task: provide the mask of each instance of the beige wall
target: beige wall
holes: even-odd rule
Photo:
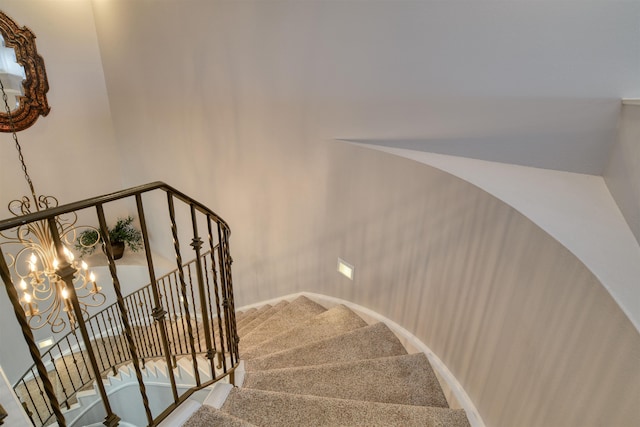
[[[315,18],[298,7],[257,12],[247,3],[113,1],[94,1],[95,24],[117,142],[113,142],[104,92],[91,96],[100,85],[96,45],[87,47],[89,62],[96,70],[87,81],[86,96],[66,100],[60,80],[50,77],[52,107],[85,101],[87,109],[71,108],[38,122],[35,127],[52,126],[46,137],[74,135],[68,142],[83,159],[96,149],[120,160],[125,186],[162,179],[207,204],[231,223],[236,303],[242,305],[299,291],[308,291],[344,298],[384,314],[419,337],[438,355],[460,381],[489,426],[547,426],[632,425],[638,418],[640,336],[600,284],[574,256],[516,211],[472,185],[428,166],[330,140],[364,132],[421,131],[420,117],[431,117],[407,87],[389,96],[367,72],[386,73],[369,62],[350,77],[349,59],[363,53],[357,43],[333,40],[339,55],[324,63],[327,46],[320,40],[294,37],[297,28],[325,29],[321,36],[331,38],[335,28],[325,28]],[[38,33],[40,53],[62,73],[67,66],[75,69],[81,57],[65,43],[92,43],[92,23],[84,2],[45,2],[25,11],[16,0],[3,7]],[[51,180],[51,192],[83,196],[111,190],[111,179],[84,180],[73,189],[61,188],[59,180]],[[356,280],[351,283],[334,272],[338,255],[356,266]],[[52,19],[61,3],[83,11],[73,19]],[[60,39],[70,21],[87,25],[81,35]],[[41,37],[34,22],[58,29]],[[99,162],[92,177],[103,176],[108,162]],[[324,86],[327,74],[338,82],[328,92]],[[87,127],[64,126],[59,120],[79,121]],[[79,175],[77,170],[63,170],[65,179]],[[88,110],[101,125],[89,126]],[[387,15],[380,13],[374,22],[384,25]],[[346,29],[352,24],[347,19],[339,24]],[[349,89],[351,100],[340,95]],[[348,9],[352,20],[360,15]]]
[[[47,97],[51,110],[48,116],[39,118],[32,127],[18,134],[28,169],[37,193],[56,196],[62,204],[121,189],[121,170],[114,135],[91,5],[90,1],[71,1],[55,2],[44,0],[6,0],[1,2],[0,8],[20,26],[26,26],[34,32],[38,51],[44,60],[50,87]],[[0,363],[10,381],[15,381],[30,365],[30,358],[26,347],[14,346],[5,343],[24,342],[4,291],[0,290]],[[23,176],[11,135],[0,133],[0,219],[11,215],[4,209],[10,201],[28,194],[29,190]],[[38,331],[44,337],[51,335],[44,331]]]
[[[214,208],[231,225],[236,303],[243,305],[303,290],[347,299],[391,318],[423,340],[460,380],[488,426],[571,426],[632,424],[638,417],[640,335],[592,274],[567,250],[519,213],[471,184],[415,162],[333,141],[341,136],[383,134],[400,129],[409,132],[437,125],[412,92],[394,80],[388,84],[399,91],[390,95],[368,73],[381,79],[386,70],[375,67],[368,43],[360,33],[347,40],[333,37],[350,25],[347,15],[335,17],[334,27],[323,26],[326,10],[309,11],[299,3],[278,2],[263,10],[251,3],[185,2],[95,2],[96,22],[118,142],[129,153],[124,159],[127,186],[161,178]],[[356,266],[356,280],[351,283],[334,272],[338,255]],[[348,16],[356,22],[357,14],[347,6]]]
[[[334,181],[354,183],[349,189],[333,188],[337,196],[350,203],[330,202],[329,212],[336,221],[327,221],[327,236],[334,236],[321,247],[325,277],[313,290],[351,300],[388,316],[421,338],[445,363],[463,385],[488,426],[542,426],[631,425],[640,413],[635,403],[640,392],[638,365],[640,342],[638,333],[601,285],[573,255],[519,213],[471,185],[434,170],[380,154],[345,146],[332,149]],[[337,255],[356,265],[356,280],[351,284],[332,271]],[[348,168],[349,162],[371,167]]]
[[[605,171],[604,176],[608,186],[636,238],[640,243],[640,105],[623,105],[618,130],[618,138],[612,151],[609,163]]]

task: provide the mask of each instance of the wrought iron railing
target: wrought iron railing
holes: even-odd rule
[[[223,220],[203,205],[163,183],[153,183],[147,185],[0,222],[0,231],[5,231],[27,223],[39,221],[48,224],[55,237],[56,216],[91,208],[95,208],[100,230],[106,235],[105,206],[111,203],[134,201],[142,233],[149,284],[126,296],[122,295],[121,284],[109,239],[105,239],[103,247],[116,299],[113,304],[90,316],[77,304],[73,304],[76,321],[73,328],[46,351],[41,353],[37,346],[3,253],[0,251],[0,273],[34,363],[13,387],[35,426],[46,425],[56,421],[61,426],[67,426],[62,407],[70,408],[78,391],[93,386],[98,390],[106,416],[103,424],[116,426],[120,418],[112,409],[103,383],[100,379],[110,371],[116,374],[118,366],[130,362],[135,370],[148,424],[155,426],[193,393],[227,376],[233,381],[233,373],[239,361],[228,238],[230,230]],[[172,369],[168,369],[173,401],[161,414],[152,414],[142,374],[146,360],[162,358],[169,367],[175,367],[180,357],[188,358],[192,364],[196,385],[182,392],[178,389]],[[157,278],[148,224],[154,221],[153,236],[158,240],[163,240],[159,217],[168,222],[164,230],[172,242],[171,248],[176,260],[175,269]],[[157,199],[153,199],[158,192],[166,193],[167,215],[158,216]],[[208,360],[209,375],[205,381],[200,378],[197,357]],[[180,243],[187,240],[194,256],[193,260],[185,263]],[[73,274],[66,271],[70,265],[62,263],[59,269],[60,279],[72,284]],[[153,219],[144,210],[143,197],[154,204]],[[199,227],[206,230],[207,245],[199,235]],[[55,243],[59,254],[64,253],[59,237]]]

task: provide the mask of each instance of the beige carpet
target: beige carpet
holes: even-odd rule
[[[221,411],[218,411],[211,407],[204,405],[193,414],[182,427],[199,427],[204,426],[227,427],[250,427],[255,425],[246,421],[239,419]]]
[[[238,329],[241,340],[241,357],[245,361],[247,373],[242,388],[234,388],[220,410],[204,406],[191,417],[185,427],[256,425],[266,427],[295,426],[403,426],[468,427],[469,423],[463,410],[449,408],[439,383],[426,357],[422,353],[408,355],[396,336],[382,323],[369,325],[347,307],[340,305],[327,310],[303,297],[289,303],[282,303],[247,313],[247,318]],[[223,418],[223,413],[234,418]]]
[[[237,314],[238,333],[241,338],[241,354],[247,370],[243,387],[233,389],[221,409],[203,406],[186,422],[185,427],[224,426],[233,427],[264,426],[435,426],[469,427],[464,411],[450,409],[435,375],[426,357],[422,354],[409,355],[392,331],[382,323],[370,325],[345,306],[339,305],[328,310],[305,297],[301,297],[291,302],[283,302]],[[55,361],[60,371],[66,373],[65,363],[71,368],[69,374],[58,377],[52,373],[51,381],[61,399],[88,376],[87,368],[78,353]],[[118,346],[125,347],[122,336],[92,342],[98,357],[113,365]],[[166,323],[171,346],[177,351],[188,344],[183,332],[187,327],[181,318]],[[197,348],[204,347],[203,327],[192,322]],[[35,413],[48,414],[44,400],[36,400],[27,406]],[[30,389],[33,395],[40,396],[36,381],[31,381],[17,391],[21,394]],[[140,326],[135,330],[136,338],[142,339],[149,331]],[[212,325],[217,329],[217,318]]]

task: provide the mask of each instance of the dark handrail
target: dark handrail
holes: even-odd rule
[[[77,367],[76,357],[84,359],[84,353],[76,337],[79,328],[75,328],[59,339],[47,350],[40,355],[43,360],[53,360],[57,357],[63,360],[66,369],[69,369],[64,361],[65,357],[70,356],[74,358],[73,366]],[[99,333],[95,333],[93,325],[100,327],[99,323],[93,323],[106,315],[111,318],[117,306],[116,302],[87,318],[85,322],[91,326],[93,342],[111,336],[115,339],[119,339],[123,331],[118,331],[113,328],[106,330],[98,329]],[[66,398],[60,402],[68,408],[71,400],[76,393],[84,388],[96,379],[89,377],[85,379],[81,373],[77,372],[81,383],[77,385],[72,383],[73,389],[71,393],[67,395],[67,391],[63,389]],[[113,356],[114,360],[107,363],[100,363],[102,369],[99,370],[100,376],[116,366],[133,361],[130,354],[125,354],[120,357]],[[152,282],[124,296],[124,301],[135,301],[129,306],[135,310],[137,299],[151,288]],[[146,359],[160,358],[164,356],[162,351],[156,351],[155,346],[144,348],[142,356]],[[14,384],[14,389],[32,379],[34,366],[31,366]],[[178,274],[178,268],[156,279],[156,283]],[[176,347],[171,352],[172,356],[181,356],[190,355],[191,351],[182,351]],[[187,269],[197,264],[196,259],[186,262],[183,267]],[[196,354],[210,357],[209,353],[200,347]],[[211,256],[211,252],[207,251],[200,256],[205,259]],[[70,340],[75,340],[76,344],[71,346]],[[61,347],[62,342],[68,343]],[[85,343],[85,347],[92,344]],[[57,367],[53,369],[57,374]],[[157,339],[157,336],[150,339]]]
[[[161,181],[157,181],[152,183],[142,185],[104,195],[91,198],[51,208],[21,216],[0,221],[0,231],[2,231],[29,223],[44,220],[53,216],[58,216],[98,205],[107,203],[159,189],[167,191],[185,203],[193,205],[202,213],[213,216],[218,223],[224,224],[226,230],[230,231],[228,224],[222,218],[209,208],[176,189]]]
[[[106,238],[103,245],[116,294],[116,302],[85,319],[74,292],[70,292],[70,299],[77,322],[74,328],[43,353],[37,349],[8,268],[0,251],[0,273],[35,364],[20,379],[13,389],[24,388],[26,395],[23,404],[33,422],[45,425],[54,417],[62,427],[67,423],[60,410],[61,403],[68,408],[76,392],[96,380],[107,415],[104,425],[115,426],[120,418],[111,410],[109,399],[99,378],[111,368],[115,375],[118,364],[133,362],[150,426],[156,425],[192,393],[228,375],[232,377],[239,361],[236,330],[228,237],[231,232],[227,223],[209,208],[163,182],[156,182],[0,221],[0,232],[36,222],[47,224],[60,258],[63,248],[56,224],[58,216],[89,208],[96,208],[102,235],[108,235],[103,210],[103,204],[135,196],[145,245],[150,283],[124,297],[121,293],[110,240]],[[177,356],[191,356],[197,385],[178,396],[175,384],[172,380],[173,402],[153,420],[145,393],[140,367],[144,368],[145,360],[163,357],[173,369]],[[167,194],[177,267],[156,280],[146,226],[141,194],[160,189]],[[190,207],[193,237],[190,244],[197,258],[183,264],[173,203],[174,198]],[[68,288],[73,286],[74,269],[65,260],[56,272]],[[209,249],[200,253],[203,241],[198,234],[196,211],[207,224]],[[209,361],[211,380],[199,380],[196,356],[205,356]],[[217,372],[212,359],[219,354],[218,347],[231,358],[229,368],[224,357],[222,370]],[[59,382],[59,397],[55,393],[45,366],[53,363],[52,373]],[[204,329],[202,341],[199,325]],[[29,412],[28,401],[35,414]],[[197,327],[193,331],[192,319]],[[201,312],[196,314],[198,304]]]
[[[9,416],[8,415],[8,414],[2,405],[0,403],[0,424],[1,426],[4,422],[4,419]]]

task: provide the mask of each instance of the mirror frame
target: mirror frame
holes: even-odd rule
[[[9,17],[0,10],[0,31],[5,42],[5,47],[12,47],[15,51],[17,62],[24,67],[26,77],[23,81],[24,95],[20,97],[18,108],[12,111],[10,115],[6,113],[5,107],[0,95],[0,132],[12,132],[11,121],[16,131],[20,131],[32,126],[40,115],[45,116],[50,112],[46,96],[49,89],[43,58],[37,53],[35,42],[35,36],[31,30],[26,27],[21,28]]]

